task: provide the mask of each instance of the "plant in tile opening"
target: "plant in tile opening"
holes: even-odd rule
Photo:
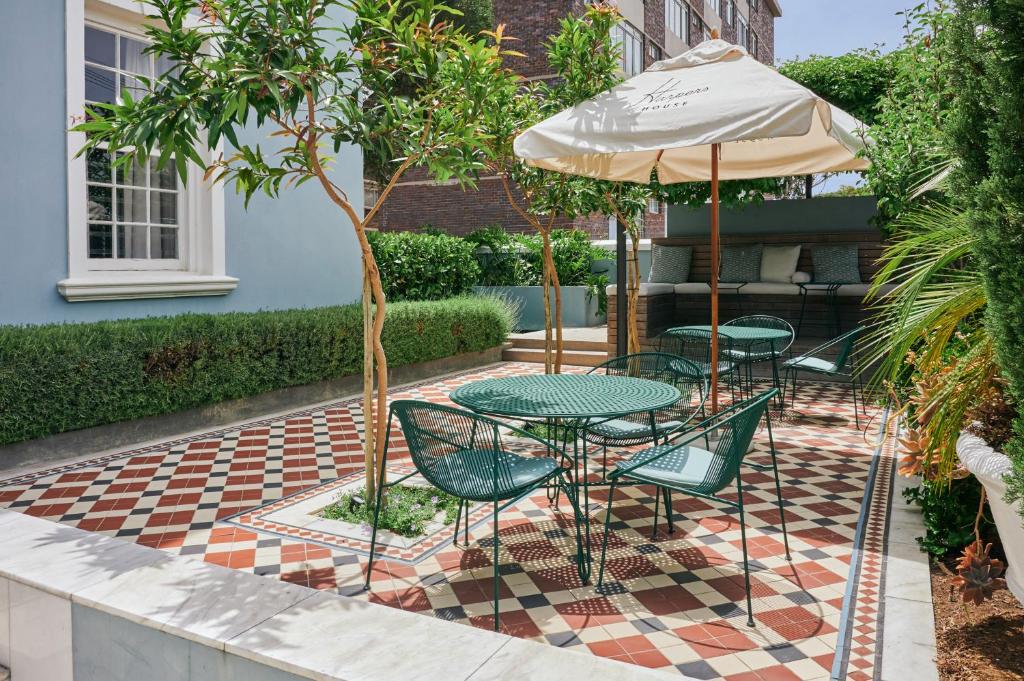
[[[97,105],[76,129],[89,135],[81,154],[94,147],[123,152],[116,164],[131,164],[137,154],[158,154],[161,169],[172,160],[184,181],[189,162],[206,168],[206,181],[232,183],[248,202],[257,191],[274,198],[283,190],[314,179],[351,223],[361,250],[364,279],[364,393],[367,488],[373,490],[384,445],[388,365],[381,339],[387,301],[366,231],[396,183],[410,167],[427,167],[434,178],[471,185],[485,158],[481,121],[491,88],[507,78],[498,47],[483,37],[471,37],[451,22],[451,11],[432,0],[208,0],[200,5],[206,19],[196,21],[196,0],[152,0],[153,15],[146,30],[152,52],[171,66],[164,74],[143,84],[149,90],[137,100],[126,94],[119,103]],[[357,157],[361,150],[381,187],[376,203],[365,212],[331,179],[334,162]],[[250,124],[267,127],[269,134],[261,145],[238,136]],[[226,141],[230,148],[222,154],[206,154]]]

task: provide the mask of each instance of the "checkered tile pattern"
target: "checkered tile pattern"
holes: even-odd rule
[[[673,669],[701,680],[827,679],[833,664],[842,620],[853,617],[848,669],[869,679],[876,667],[875,637],[888,503],[888,475],[879,473],[872,495],[865,489],[875,448],[872,439],[854,428],[850,395],[837,385],[807,384],[800,387],[797,404],[773,419],[793,562],[785,561],[772,475],[749,470],[744,477],[756,628],[746,627],[738,515],[727,507],[677,494],[673,499],[674,532],[662,521],[653,537],[654,489],[646,486],[618,488],[614,500],[605,587],[580,584],[574,566],[574,524],[568,502],[553,508],[542,491],[503,511],[499,523],[501,624],[509,634],[651,667]],[[358,402],[344,402],[0,481],[0,506],[234,568],[484,628],[492,627],[492,527],[487,507],[474,511],[470,546],[454,545],[449,527],[408,550],[387,549],[375,564],[370,594],[363,591],[368,538],[334,536],[261,520],[266,514],[360,476],[362,416]],[[450,390],[470,381],[538,371],[535,365],[508,363],[400,389],[392,397],[446,402]],[[608,491],[594,488],[589,498],[594,542],[599,547]],[[864,499],[870,501],[864,549],[854,554],[855,533]],[[852,611],[841,612],[850,575],[858,577]],[[760,432],[751,459],[767,463],[767,435]],[[391,462],[401,468],[404,442],[396,431]]]

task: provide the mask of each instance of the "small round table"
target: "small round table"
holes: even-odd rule
[[[742,326],[738,325],[719,325],[718,332],[721,336],[726,337],[735,344],[740,345],[752,346],[761,343],[785,339],[792,335],[788,331],[777,329]],[[669,334],[675,331],[686,330],[700,331],[710,333],[711,325],[694,325],[672,328],[664,333]]]
[[[557,374],[518,376],[482,380],[459,387],[448,395],[456,404],[476,412],[507,417],[569,421],[568,429],[573,431],[572,476],[576,504],[581,510],[581,517],[577,518],[578,567],[581,579],[586,583],[589,579],[591,567],[589,516],[585,505],[580,504],[580,489],[584,501],[589,500],[589,482],[586,470],[587,455],[585,439],[581,452],[575,432],[594,420],[605,420],[647,411],[651,417],[652,437],[657,440],[656,412],[670,406],[681,399],[681,392],[672,385],[639,378],[593,374]],[[581,477],[578,472],[581,459],[585,468]]]

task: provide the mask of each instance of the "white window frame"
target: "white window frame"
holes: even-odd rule
[[[665,6],[666,16],[665,20],[667,29],[674,35],[683,40],[686,40],[687,6],[683,0],[665,0]]]
[[[212,185],[203,181],[204,169],[189,163],[187,187],[181,189],[179,224],[179,259],[175,261],[94,259],[88,257],[88,212],[86,158],[75,156],[86,142],[85,133],[70,131],[71,127],[84,120],[85,95],[84,84],[84,30],[87,23],[119,33],[144,38],[141,27],[150,8],[133,0],[66,0],[66,90],[68,186],[68,277],[56,283],[58,290],[68,301],[106,300],[165,297],[225,295],[237,287],[238,279],[226,275],[224,190],[221,184]],[[212,160],[219,150],[205,150],[204,160]]]
[[[612,28],[612,36],[622,50],[620,65],[623,72],[627,77],[632,77],[644,71],[644,65],[643,34],[629,22],[624,20]]]

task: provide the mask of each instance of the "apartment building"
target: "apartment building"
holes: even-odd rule
[[[767,64],[774,63],[774,22],[782,14],[778,0],[617,0],[624,19],[615,30],[615,38],[622,46],[622,70],[628,76],[635,75],[656,61],[677,55],[709,38],[715,29],[724,40],[744,45],[752,55]],[[507,201],[500,181],[496,178],[482,178],[477,190],[464,192],[457,185],[436,183],[423,173],[412,174],[395,189],[381,212],[377,226],[388,231],[416,229],[428,224],[455,234],[465,234],[483,226],[498,224],[510,231],[524,231],[530,228]],[[493,0],[495,24],[504,24],[506,33],[519,39],[514,48],[525,56],[510,59],[509,64],[528,79],[544,79],[552,77],[547,64],[545,43],[558,29],[559,21],[571,13],[580,11],[587,3],[580,0]],[[583,229],[596,239],[609,238],[609,220],[601,215],[564,222],[558,226]],[[645,216],[645,235],[660,236],[665,232],[665,207],[652,201]]]

